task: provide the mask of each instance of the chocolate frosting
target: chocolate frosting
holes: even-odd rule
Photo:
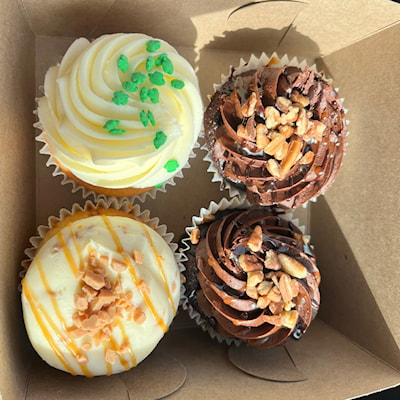
[[[250,345],[265,348],[281,344],[289,337],[300,338],[316,315],[319,307],[320,299],[319,291],[320,275],[315,263],[315,257],[312,247],[299,229],[287,220],[264,209],[253,209],[249,210],[229,210],[228,214],[218,218],[208,226],[201,226],[201,238],[198,244],[192,245],[187,266],[187,291],[189,299],[221,336],[237,338]],[[289,259],[291,263],[305,271],[297,278],[291,274],[297,275],[282,262],[267,264],[271,254]],[[297,290],[289,295],[285,294],[284,280]],[[261,278],[254,282],[252,273],[261,268]],[[266,305],[259,302],[275,294],[279,295]],[[243,258],[252,261],[250,270],[244,267]],[[254,248],[254,232],[259,233],[258,247]],[[285,318],[290,316],[291,321],[285,323]],[[266,292],[261,291],[262,286],[267,286]],[[191,278],[197,277],[196,284]],[[259,293],[251,293],[250,289],[254,290]],[[268,290],[276,293],[267,294]]]
[[[306,67],[303,72],[299,67],[288,66],[280,68],[266,66],[256,70],[248,71],[235,76],[233,72],[226,83],[213,95],[204,115],[204,124],[206,141],[216,166],[225,180],[246,191],[248,199],[251,203],[261,205],[279,205],[286,208],[295,208],[325,192],[335,179],[342,162],[347,131],[344,108],[337,93],[323,77]],[[289,163],[261,146],[256,131],[256,125],[265,126],[270,109],[278,110],[278,123],[265,133],[270,142],[279,132],[283,132],[284,125],[292,127],[294,131],[290,136],[286,135],[281,150],[288,150],[286,158],[298,156]],[[306,114],[305,131],[300,132],[300,119],[288,122],[285,120],[288,110],[286,105],[279,104],[282,99],[288,101],[290,105],[301,110],[298,116]],[[252,100],[255,111],[250,115],[244,111]],[[305,101],[302,105],[296,102],[299,96]],[[270,172],[272,167],[279,168],[279,173]],[[309,160],[300,158],[308,152]],[[246,131],[240,135],[239,127]],[[316,127],[323,129],[316,133]],[[282,174],[281,168],[286,169]]]

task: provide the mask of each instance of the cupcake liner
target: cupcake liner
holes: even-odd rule
[[[52,175],[55,177],[61,175],[63,178],[61,182],[62,185],[71,184],[72,186],[72,194],[81,191],[82,197],[85,199],[90,196],[96,202],[102,199],[105,200],[109,198],[115,199],[120,204],[121,204],[127,201],[132,203],[137,200],[143,203],[148,198],[155,199],[158,192],[163,192],[164,194],[167,190],[166,185],[176,186],[175,178],[184,178],[183,170],[189,168],[190,168],[190,160],[196,157],[194,150],[200,147],[198,140],[194,144],[187,161],[181,170],[179,170],[177,174],[170,178],[161,185],[153,188],[137,195],[117,197],[118,196],[108,196],[104,194],[98,193],[80,184],[72,178],[70,177],[63,171],[55,160],[50,151],[47,144],[41,123],[39,122],[34,123],[33,127],[37,129],[41,132],[36,137],[36,141],[42,143],[42,147],[40,148],[39,153],[47,156],[46,167],[53,167]],[[199,136],[200,137],[202,133],[200,131]],[[34,114],[38,114],[36,110]]]
[[[185,253],[191,248],[190,243],[190,239],[192,231],[202,224],[210,221],[210,217],[220,211],[231,209],[242,209],[259,208],[256,206],[251,204],[248,200],[237,197],[230,198],[232,199],[223,198],[217,203],[213,201],[210,202],[207,208],[201,208],[198,216],[192,216],[192,225],[185,228],[185,231],[187,235],[181,242],[181,246],[180,251],[182,255],[182,262],[183,264],[189,260]],[[183,300],[181,306],[203,331],[207,332],[211,338],[216,339],[219,343],[223,343],[229,346],[234,345],[238,346],[243,343],[240,339],[230,338],[220,335],[214,328],[190,303],[185,291],[183,294]],[[287,220],[289,220],[300,229],[306,240],[308,243],[310,241],[311,237],[305,234],[305,226],[299,224],[299,220],[297,218],[293,217],[294,211],[290,211],[275,209],[277,211],[282,213],[283,217]],[[184,270],[186,270],[184,265]]]
[[[167,232],[167,225],[161,224],[158,217],[151,217],[149,210],[142,210],[138,204],[133,205],[126,201],[121,203],[116,200],[117,199],[101,199],[94,203],[89,200],[85,202],[84,207],[75,202],[70,209],[62,208],[59,212],[59,216],[49,216],[47,225],[40,225],[37,229],[38,235],[32,236],[29,240],[31,247],[27,248],[24,253],[28,257],[21,264],[22,268],[20,275],[21,280],[25,275],[33,259],[40,244],[47,232],[59,222],[72,215],[78,212],[83,211],[97,207],[110,208],[123,211],[134,216],[142,222],[157,232],[163,238],[170,248],[173,253],[180,272],[182,273],[185,269],[182,263],[183,255],[178,251],[178,245],[173,242],[174,234]],[[182,304],[185,298],[184,293],[183,279],[181,279],[181,291],[179,304]]]
[[[275,52],[270,56],[263,52],[258,58],[253,53],[247,62],[242,58],[241,58],[238,66],[229,68],[232,73],[227,75],[221,73],[221,82],[213,84],[214,93],[219,90],[222,85],[228,81],[231,76],[235,76],[250,70],[259,68],[265,65],[270,65],[276,67],[282,67],[286,65],[290,65],[299,67],[303,69],[308,65],[309,69],[318,74],[324,77],[325,81],[330,84],[332,83],[332,79],[326,77],[323,73],[319,72],[315,64],[310,65],[304,60],[300,60],[296,57],[290,58],[286,55],[280,56]],[[242,190],[224,178],[220,173],[214,162],[212,155],[212,151],[205,144],[200,148],[206,152],[206,154],[203,158],[209,165],[207,169],[212,175],[212,182],[220,183],[220,191],[227,189],[230,197],[237,197],[243,202],[246,198],[246,191]],[[302,208],[306,208],[310,202],[316,202],[318,197],[317,196],[302,204]],[[344,108],[345,113],[346,115],[348,110]],[[339,88],[334,89],[339,93]],[[345,98],[341,98],[342,104]],[[346,118],[346,124],[350,123]]]

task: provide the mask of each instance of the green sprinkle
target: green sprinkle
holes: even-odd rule
[[[140,84],[146,81],[146,75],[140,72],[134,72],[131,76],[131,81],[136,84]]]
[[[148,90],[148,96],[150,100],[153,104],[155,104],[159,102],[159,92],[157,88],[152,88]]]
[[[160,187],[164,185],[164,182],[154,185],[155,189],[156,188]]]
[[[168,74],[172,74],[174,72],[174,68],[171,60],[166,56],[163,60],[161,64],[163,71]]]
[[[122,72],[126,72],[127,71],[129,67],[129,63],[127,57],[125,55],[121,54],[117,62],[118,70],[119,68]]]
[[[114,97],[112,98],[112,102],[117,105],[124,105],[128,103],[129,96],[122,91],[118,91],[114,92]]]
[[[147,114],[149,122],[150,122],[153,127],[154,125],[155,127],[156,123],[153,113],[149,110]]]
[[[150,56],[148,58],[147,56],[146,63],[146,69],[147,71],[151,71],[154,67],[155,66],[155,62],[154,57]]]
[[[165,81],[162,73],[158,71],[153,72],[155,73],[148,73],[151,83],[155,84],[153,85],[161,86],[165,84]]]
[[[108,120],[103,126],[102,128],[106,130],[115,129],[120,123],[120,121],[118,120]]]
[[[144,127],[147,127],[149,123],[149,119],[148,116],[144,110],[143,109],[140,113],[140,119]]]
[[[149,40],[146,44],[146,51],[151,52],[153,52],[161,48],[161,42],[158,40]]]
[[[161,147],[167,140],[167,136],[162,131],[157,131],[153,140],[154,147],[157,149]]]
[[[173,159],[172,159],[168,161],[167,162],[164,166],[164,167],[167,171],[168,172],[173,172],[179,168],[179,164],[177,160]]]
[[[110,129],[108,132],[113,135],[120,135],[126,132],[126,130],[122,129]]]
[[[122,86],[126,91],[131,92],[136,92],[138,90],[138,86],[132,82],[130,81],[126,81],[122,83]]]
[[[155,62],[156,66],[158,66],[158,67],[162,65],[163,60],[168,57],[166,53],[161,53],[163,54],[160,54],[157,58]]]
[[[142,87],[140,91],[140,98],[142,102],[145,102],[148,96],[148,91],[146,87]]]
[[[171,82],[171,86],[176,89],[182,89],[185,85],[183,81],[177,79],[173,79]]]

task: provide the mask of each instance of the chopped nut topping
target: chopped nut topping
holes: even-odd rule
[[[257,102],[257,96],[255,92],[252,92],[248,99],[246,101],[242,106],[241,109],[243,116],[248,117],[249,117],[254,113],[256,104]]]
[[[285,97],[279,96],[281,97],[277,97],[276,102],[276,106],[280,112],[281,111],[283,113],[288,113],[289,109],[289,108],[292,104],[292,101],[289,99]]]
[[[258,252],[262,250],[263,236],[262,229],[260,225],[256,225],[258,226],[255,226],[248,240],[247,244],[250,249],[255,252]]]
[[[106,362],[112,364],[114,364],[115,363],[117,354],[115,350],[108,348],[106,351],[105,358]]]
[[[296,260],[282,253],[278,253],[278,258],[282,266],[283,271],[296,278],[301,279],[305,278],[307,275],[307,269],[300,263]]]
[[[309,164],[313,161],[314,157],[314,153],[312,151],[308,151],[300,158],[299,163],[305,165]]]
[[[284,310],[279,314],[282,320],[282,325],[290,329],[293,329],[296,325],[298,318],[298,312],[295,310],[288,311]]]
[[[278,288],[275,286],[268,292],[267,296],[271,301],[272,302],[280,302],[282,299],[281,295]]]
[[[144,254],[139,251],[135,249],[134,251],[133,249],[132,257],[134,261],[138,264],[142,264],[144,260]]]
[[[280,114],[279,112],[275,107],[269,106],[265,108],[265,113],[266,125],[267,129],[275,129],[281,124]]]
[[[291,96],[290,95],[290,99],[293,103],[297,103],[301,105],[301,107],[305,108],[306,107],[309,105],[309,101],[308,97],[301,95],[297,90],[293,90]]]
[[[291,106],[289,106],[288,111],[287,113],[282,113],[280,117],[280,123],[283,125],[287,125],[285,124],[292,123],[298,121],[300,111],[303,110],[298,107],[293,105]]]
[[[278,162],[278,161],[273,158],[272,158],[267,161],[267,169],[268,171],[271,175],[279,180],[282,180],[284,177],[281,166]]]
[[[255,255],[241,254],[238,259],[239,265],[245,272],[261,271],[263,270],[263,266],[261,262],[260,262]]]
[[[137,308],[134,313],[133,316],[133,318],[136,323],[140,325],[144,323],[146,319],[146,314],[139,308]]]
[[[292,300],[293,296],[291,282],[291,278],[285,273],[283,273],[280,278],[279,281],[279,289],[282,296],[282,298],[284,302],[288,302]]]
[[[264,275],[262,271],[252,271],[247,273],[247,287],[254,287],[258,285],[259,283],[263,281]]]
[[[278,258],[277,254],[274,250],[270,250],[266,252],[264,264],[267,269],[275,270],[276,271],[281,269],[281,265]]]
[[[278,130],[280,131],[278,132],[285,136],[285,140],[286,139],[290,138],[293,134],[294,132],[294,127],[290,125],[280,125]]]
[[[270,156],[266,161],[266,168],[272,177],[278,180],[284,180],[292,168],[297,165],[310,166],[315,156],[313,151],[309,150],[304,155],[303,150],[309,147],[304,144],[317,141],[321,142],[327,127],[324,123],[318,120],[313,120],[313,111],[309,109],[310,103],[308,97],[295,88],[289,98],[280,95],[275,99],[275,104],[265,107],[263,115],[256,110],[258,100],[256,92],[252,92],[250,96],[241,107],[237,115],[242,119],[242,123],[237,126],[237,134],[241,137],[252,142],[259,150],[263,149],[265,154]],[[240,101],[236,97],[232,99],[236,109]],[[264,119],[265,123],[257,123],[260,117]]]
[[[190,240],[193,245],[198,244],[200,237],[200,230],[198,228],[194,228],[196,229],[193,229],[190,235]]]
[[[309,125],[309,120],[306,114],[306,113],[305,109],[300,109],[299,114],[298,112],[298,117],[296,121],[296,127],[295,132],[298,136],[302,136],[307,132]]]
[[[280,301],[271,301],[270,305],[269,303],[269,308],[272,314],[277,315],[275,314],[280,314],[284,309],[284,303],[281,299]]]
[[[271,281],[262,280],[264,281],[260,282],[257,286],[257,290],[260,296],[264,296],[268,294],[268,292],[272,289],[273,285],[273,282]]]
[[[264,152],[269,155],[274,155],[276,151],[278,151],[282,144],[285,140],[285,137],[281,134],[277,132],[276,134],[271,135],[271,142],[264,148]]]
[[[133,293],[129,290],[123,291],[120,275],[112,282],[105,265],[117,271],[125,270],[127,266],[124,262],[110,258],[106,255],[101,255],[96,251],[92,250],[89,254],[86,266],[81,281],[81,291],[75,294],[74,299],[74,304],[77,310],[72,315],[73,326],[68,329],[72,338],[81,338],[87,336],[91,338],[92,342],[85,341],[81,347],[81,351],[89,351],[93,345],[97,346],[104,341],[109,341],[112,336],[112,328],[116,318],[127,318],[133,313],[137,311],[131,301],[133,297]],[[108,349],[106,353],[106,358],[107,362],[111,363],[115,362],[116,350]],[[138,319],[139,323],[144,323],[143,316]],[[135,256],[140,258],[140,252],[134,252]],[[142,286],[148,286],[142,280]],[[145,314],[140,310],[143,314],[145,319]]]
[[[266,296],[259,296],[257,300],[257,305],[260,309],[264,309],[270,304],[271,300]]]
[[[89,269],[86,272],[82,279],[87,285],[96,290],[98,290],[105,286],[105,278],[101,274]]]
[[[300,153],[302,146],[302,142],[297,140],[292,140],[289,144],[289,146],[286,157],[282,160],[281,166],[283,174],[286,174],[292,167],[295,163],[297,158]]]
[[[270,142],[270,140],[268,136],[268,131],[265,125],[263,124],[257,124],[256,129],[256,146],[260,149],[264,149]]]
[[[246,294],[251,298],[257,300],[259,296],[257,289],[255,286],[247,286],[246,289]]]

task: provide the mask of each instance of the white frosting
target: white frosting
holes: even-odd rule
[[[61,64],[50,68],[46,74],[44,88],[46,95],[38,100],[38,113],[50,151],[56,160],[80,179],[92,185],[113,189],[130,187],[143,188],[163,183],[178,172],[186,163],[199,134],[202,116],[202,105],[197,78],[191,66],[174,48],[160,39],[161,48],[152,52],[146,51],[146,45],[152,38],[143,34],[119,34],[103,35],[91,43],[83,37],[74,41],[62,59]],[[162,66],[156,66],[150,71],[146,71],[146,60],[150,55],[156,60],[162,54],[166,54],[175,68],[172,74],[164,73]],[[122,88],[122,83],[131,80],[132,72],[142,72],[147,78],[136,92],[129,92]],[[159,103],[153,104],[149,98],[143,102],[139,97],[142,86],[159,89]],[[122,135],[111,135],[103,126],[108,120],[120,120],[117,129],[127,130]],[[144,126],[140,119],[141,110],[152,112],[157,125]],[[113,104],[112,100],[116,91],[122,91],[130,97],[126,105]],[[158,86],[150,82],[148,74],[156,71],[163,73],[165,84]],[[167,137],[167,141],[156,150],[153,141],[157,131],[162,131]],[[129,63],[128,71],[124,72],[117,68],[120,55],[126,56]],[[169,160],[177,160],[179,167],[169,173],[164,166]],[[171,81],[177,79],[185,82],[182,90],[171,87]]]
[[[108,375],[130,369],[149,355],[163,336],[175,316],[180,296],[180,273],[172,251],[160,235],[143,223],[126,217],[101,215],[78,220],[69,224],[44,243],[35,256],[22,282],[22,302],[25,325],[32,345],[41,357],[50,365],[73,374],[90,376],[101,375]],[[88,269],[89,254],[97,253],[97,261],[103,256],[103,265],[112,284],[121,279],[122,293],[131,292],[133,296],[129,302],[132,309],[145,313],[145,320],[138,321],[128,317],[128,312],[123,311],[112,323],[111,339],[104,339],[95,346],[93,335],[85,335],[79,338],[74,338],[71,332],[76,327],[72,316],[78,312],[75,301],[76,293],[82,293],[82,277]],[[129,268],[121,272],[116,272],[111,263],[112,258],[127,263]],[[116,350],[115,362],[106,362],[107,349]],[[134,249],[144,255],[142,263],[133,256]],[[93,347],[85,352],[81,346],[86,343]],[[77,361],[82,356],[88,360],[84,362]],[[125,352],[118,352],[125,345]],[[104,264],[104,255],[108,261]]]

